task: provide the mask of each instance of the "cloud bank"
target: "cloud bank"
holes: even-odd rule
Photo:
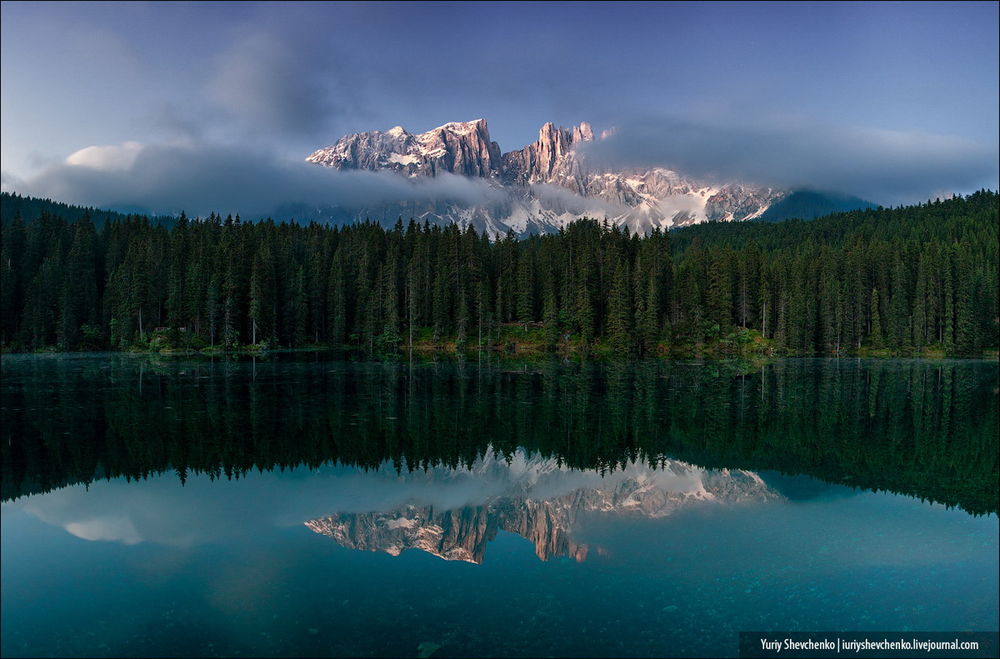
[[[717,182],[743,182],[782,188],[815,188],[856,195],[884,205],[914,203],[947,193],[967,193],[983,187],[998,188],[998,167],[994,146],[947,135],[831,125],[801,119],[704,117],[699,119],[662,117],[640,117],[622,121],[607,138],[584,145],[583,157],[592,167],[619,169],[665,167],[698,179]],[[296,160],[283,160],[260,147],[215,144],[187,139],[176,142],[145,145],[132,141],[117,145],[91,146],[75,152],[61,162],[22,182],[4,173],[3,189],[82,205],[164,214],[240,213],[249,219],[302,217],[320,209],[338,208],[347,218],[352,213],[377,215],[392,205],[428,210],[439,203],[479,208],[511,202],[505,191],[485,180],[451,175],[410,179],[391,172],[339,171]],[[626,209],[549,185],[534,185],[531,192],[551,210],[580,214],[620,215]]]
[[[229,146],[182,144],[143,145],[130,141],[122,145],[88,147],[70,155],[65,161],[21,182],[5,177],[4,187],[24,195],[47,197],[68,203],[106,208],[131,209],[160,214],[175,214],[183,210],[192,216],[204,216],[212,212],[239,213],[250,219],[272,216],[278,209],[293,206],[301,208],[334,206],[347,209],[361,209],[384,204],[454,203],[465,206],[489,205],[502,199],[503,192],[483,181],[448,174],[431,179],[408,179],[390,172],[338,171],[303,162],[281,160],[265,152]]]
[[[608,138],[588,145],[586,154],[594,165],[611,167],[667,167],[689,175],[721,181],[742,181],[785,188],[810,187],[857,195],[885,204],[912,203],[927,199],[934,191],[970,192],[981,187],[997,188],[998,170],[995,144],[985,144],[947,135],[886,130],[830,124],[790,117],[747,118],[743,117],[713,117],[691,118],[646,116],[623,121]]]

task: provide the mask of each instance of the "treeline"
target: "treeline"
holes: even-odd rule
[[[516,324],[534,328],[548,348],[606,349],[621,354],[648,356],[676,347],[742,341],[793,354],[838,354],[859,350],[923,351],[928,348],[955,355],[975,355],[998,344],[998,194],[984,190],[969,196],[908,207],[848,212],[810,222],[715,224],[642,236],[592,219],[581,219],[557,234],[493,240],[474,230],[398,221],[391,229],[370,222],[342,227],[240,221],[239,216],[191,221],[182,215],[170,229],[137,215],[107,222],[98,230],[87,215],[71,223],[48,213],[3,221],[1,341],[6,350],[237,346],[296,347],[320,345],[392,352],[417,340],[454,341],[457,348],[496,345],[502,326]]]
[[[17,218],[38,218],[44,213],[57,216],[71,223],[87,217],[99,228],[110,222],[122,221],[128,218],[128,214],[114,211],[72,205],[45,198],[28,197],[13,193],[0,193],[0,222],[6,223]],[[151,223],[169,228],[176,222],[176,218],[162,215],[150,218]]]
[[[331,461],[367,468],[421,469],[436,466],[468,466],[488,454],[511,458],[520,448],[580,469],[615,470],[637,460],[655,466],[668,457],[709,468],[761,470],[810,475],[830,483],[910,494],[981,514],[997,512],[998,447],[997,366],[983,361],[811,359],[780,360],[762,367],[739,361],[700,362],[661,360],[566,363],[554,357],[523,370],[493,359],[437,363],[335,360],[320,353],[298,352],[255,357],[184,359],[122,355],[107,359],[5,357],[0,432],[0,495],[6,500],[71,484],[118,477],[141,478],[175,470],[182,481],[191,473],[231,479],[255,471],[321,465]]]

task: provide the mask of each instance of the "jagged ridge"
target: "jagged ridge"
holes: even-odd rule
[[[757,218],[787,192],[737,183],[712,185],[664,168],[612,171],[592,166],[579,146],[595,140],[594,129],[586,122],[568,129],[547,122],[540,130],[538,140],[518,150],[504,153],[491,138],[485,118],[467,122],[452,122],[421,134],[411,134],[402,127],[349,135],[307,157],[306,161],[341,170],[393,171],[409,177],[434,177],[445,173],[484,180],[486,184],[505,192],[505,201],[473,207],[429,202],[419,207],[380,208],[382,215],[395,218],[394,211],[421,219],[472,225],[495,234],[511,229],[520,233],[554,230],[583,215],[606,217],[614,223],[639,231],[685,225],[708,220],[736,221]],[[607,131],[595,139],[607,138]]]

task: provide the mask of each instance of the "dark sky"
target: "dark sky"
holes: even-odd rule
[[[182,3],[2,3],[2,164],[4,188],[86,203],[176,204],[239,211],[242,189],[268,186],[266,203],[324,200],[358,183],[317,181],[301,158],[347,133],[402,125],[414,133],[448,122],[486,117],[494,138],[506,152],[532,142],[546,120],[567,126],[582,121],[619,131],[593,154],[623,165],[662,165],[701,175],[783,186],[800,185],[836,189],[891,205],[998,185],[998,3],[432,3]],[[373,198],[405,192],[377,177],[361,188]]]

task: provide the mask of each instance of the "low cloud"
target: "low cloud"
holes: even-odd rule
[[[24,181],[11,173],[4,171],[0,171],[0,188],[4,192],[21,190],[24,186]]]
[[[304,162],[284,161],[262,152],[231,147],[188,144],[143,145],[130,141],[122,145],[88,147],[72,154],[65,161],[21,182],[5,175],[5,187],[21,194],[56,199],[63,202],[105,208],[130,209],[167,214],[185,211],[190,215],[204,216],[211,212],[239,213],[250,219],[274,215],[282,207],[315,208],[331,206],[346,209],[359,209],[394,203],[424,204],[451,203],[468,206],[485,205],[503,200],[503,192],[485,181],[444,174],[433,179],[408,179],[392,172],[339,171]]]
[[[741,181],[779,187],[811,187],[858,195],[883,204],[910,203],[927,199],[933,191],[946,190],[965,192],[984,187],[998,187],[997,144],[983,144],[949,135],[896,131],[828,124],[788,117],[749,118],[709,117],[699,119],[648,116],[621,122],[611,136],[588,146],[586,153],[592,164],[605,167],[667,167],[689,175],[720,181]]]
[[[568,213],[583,216],[597,217],[618,216],[626,213],[631,209],[623,204],[617,204],[595,197],[583,197],[565,188],[548,184],[532,184],[531,188],[533,195],[541,201],[544,208],[558,214]]]

